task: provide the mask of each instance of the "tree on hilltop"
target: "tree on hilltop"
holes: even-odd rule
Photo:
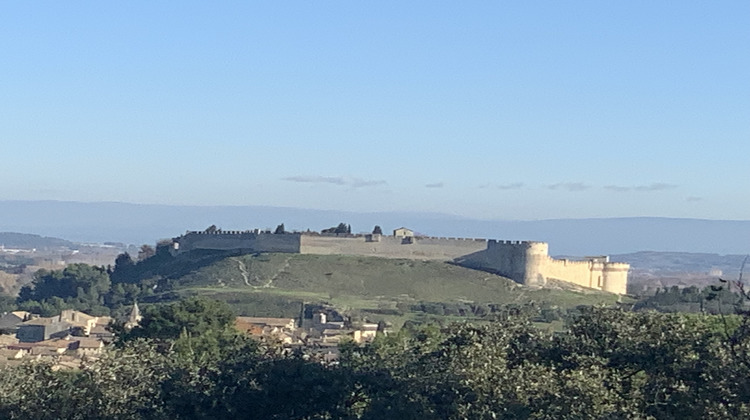
[[[118,255],[116,259],[114,268],[109,272],[112,283],[124,283],[133,282],[132,278],[135,268],[135,262],[129,254],[126,252]]]
[[[92,313],[96,315],[109,313],[109,309],[103,306],[103,296],[109,292],[111,283],[109,275],[104,267],[91,266],[82,262],[70,265],[62,270],[47,271],[43,269],[36,272],[32,283],[21,288],[17,301],[20,307],[26,310],[48,316],[57,314],[64,309],[74,309]]]
[[[285,234],[286,232],[285,227],[283,222],[276,227],[274,234]]]
[[[152,246],[145,244],[143,245],[142,245],[138,253],[137,257],[138,261],[142,261],[155,255],[156,253],[155,249]]]
[[[69,266],[62,270],[53,271],[41,270],[37,271],[31,284],[23,287],[19,294],[19,302],[30,300],[42,301],[54,297],[66,298],[75,297],[98,297],[100,293],[109,291],[110,280],[105,268],[79,263]]]
[[[344,234],[351,234],[351,226],[347,224],[342,222],[343,223],[340,223],[336,226],[321,230],[321,233],[325,233]]]

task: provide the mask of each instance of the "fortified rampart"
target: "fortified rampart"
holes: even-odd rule
[[[546,280],[541,270],[541,266],[547,259],[547,244],[542,242],[516,241],[503,241],[489,240],[486,248],[478,252],[460,257],[455,261],[464,266],[492,271],[514,280],[519,283],[534,286],[544,286]]]
[[[242,252],[273,252],[330,255],[355,255],[413,259],[449,261],[464,266],[493,272],[525,285],[543,287],[551,279],[572,283],[584,287],[620,294],[626,293],[629,264],[609,262],[608,257],[589,257],[583,261],[557,260],[548,256],[548,244],[543,242],[521,241],[505,241],[477,239],[410,236],[360,235],[344,235],[309,233],[296,233],[274,234],[257,231],[218,231],[212,232],[189,232],[173,240],[173,253],[180,253],[198,249],[235,251]]]
[[[610,262],[607,256],[589,257],[582,261],[577,261],[564,259],[560,260],[548,256],[548,244],[543,242],[521,241],[503,241],[489,240],[486,250],[458,258],[456,262],[462,265],[479,269],[490,270],[523,284],[533,286],[543,286],[551,279],[563,281],[589,288],[596,289],[618,294],[626,294],[627,288],[627,277],[630,266],[625,263]]]
[[[243,251],[250,253],[257,252],[267,252],[300,253],[300,233],[294,233],[279,235],[264,233],[257,231],[219,231],[213,232],[188,232],[183,236],[173,239],[173,251],[179,253],[200,249],[210,250]]]
[[[483,250],[487,247],[487,241],[482,239],[443,238],[429,237],[407,237],[381,236],[377,238],[362,236],[339,237],[333,236],[302,234],[301,239],[300,252],[304,254],[335,255],[333,254],[373,256],[389,258],[400,258],[449,261],[471,253]]]

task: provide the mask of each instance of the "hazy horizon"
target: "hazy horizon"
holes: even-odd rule
[[[92,200],[64,200],[60,199],[20,200],[0,199],[0,202],[33,203],[40,203],[47,202],[52,203],[107,204],[141,206],[166,207],[211,208],[242,208],[246,207],[317,211],[362,214],[373,213],[371,214],[390,213],[390,211],[352,211],[329,207],[280,206],[258,204],[254,205],[233,204],[229,205],[217,204],[181,204],[138,202],[111,200],[98,201]],[[640,218],[659,219],[725,221],[750,221],[750,217],[739,219],[713,218],[707,217],[679,217],[644,215],[587,217],[560,217],[538,218],[512,218],[494,217],[490,218],[472,217],[437,210],[429,211],[404,210],[396,213],[403,214],[430,215],[482,221],[508,221],[515,222],[542,221],[598,219],[636,219]]]
[[[750,221],[639,217],[625,218],[556,219],[538,220],[482,220],[437,213],[401,212],[355,212],[259,206],[200,206],[146,205],[106,202],[93,203],[54,201],[14,201],[0,200],[0,230],[53,236],[80,242],[121,242],[133,244],[154,243],[160,239],[176,237],[188,230],[201,230],[213,224],[226,230],[273,229],[282,222],[288,230],[320,230],[344,222],[352,225],[353,232],[369,232],[378,224],[386,232],[404,225],[429,236],[465,237],[510,240],[533,240],[549,242],[551,254],[584,255],[627,253],[647,250],[658,251],[700,252],[723,254],[747,254],[750,246]]]

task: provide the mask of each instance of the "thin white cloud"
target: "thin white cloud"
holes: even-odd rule
[[[495,188],[502,190],[511,190],[520,189],[525,185],[521,182],[517,182],[515,183],[501,184],[495,185]]]
[[[355,179],[350,180],[348,184],[349,185],[354,188],[367,187],[371,186],[384,185],[386,184],[386,181],[382,180],[367,180],[355,178]]]
[[[350,178],[338,176],[319,176],[315,175],[313,176],[291,176],[282,178],[282,180],[287,181],[301,183],[324,184],[330,184],[342,186],[348,186],[353,188],[357,188],[381,185],[385,185],[387,181],[381,180],[369,180],[357,178]]]
[[[345,179],[342,177],[312,176],[291,176],[289,177],[282,178],[282,180],[301,183],[326,183],[338,185],[345,185],[346,183]]]
[[[442,182],[437,182],[435,183],[426,184],[425,186],[427,188],[442,188],[446,185]]]
[[[590,186],[581,182],[561,182],[563,183],[558,183],[550,185],[546,188],[553,190],[565,190],[574,192],[583,191],[591,188]]]
[[[677,185],[665,183],[651,183],[653,184],[637,186],[634,189],[637,191],[660,191],[673,189],[677,188]]]
[[[523,188],[524,184],[520,182],[514,182],[516,183],[496,184],[489,183],[478,186],[483,189],[489,188],[501,190],[515,190]]]
[[[617,192],[627,192],[632,190],[632,187],[619,186],[615,185],[608,185],[603,187],[605,188],[605,189]]]
[[[687,198],[686,196],[686,201],[690,202],[694,202],[701,201],[704,199],[702,197],[692,196],[688,196]]]
[[[677,185],[665,183],[658,182],[646,185],[628,186],[608,185],[603,188],[617,192],[641,191],[642,192],[663,191],[677,188]]]

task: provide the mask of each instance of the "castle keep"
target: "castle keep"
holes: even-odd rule
[[[548,255],[548,244],[543,242],[521,241],[504,241],[480,239],[413,236],[413,232],[405,228],[395,229],[393,237],[378,234],[358,235],[319,234],[314,232],[273,234],[256,230],[246,231],[189,232],[172,240],[172,252],[176,254],[200,249],[233,251],[249,253],[262,252],[272,252],[329,255],[356,255],[380,257],[446,261],[467,267],[496,273],[525,285],[543,287],[550,280],[562,281],[589,288],[620,294],[626,294],[629,264],[612,262],[606,256],[589,257],[582,261],[554,259]]]

